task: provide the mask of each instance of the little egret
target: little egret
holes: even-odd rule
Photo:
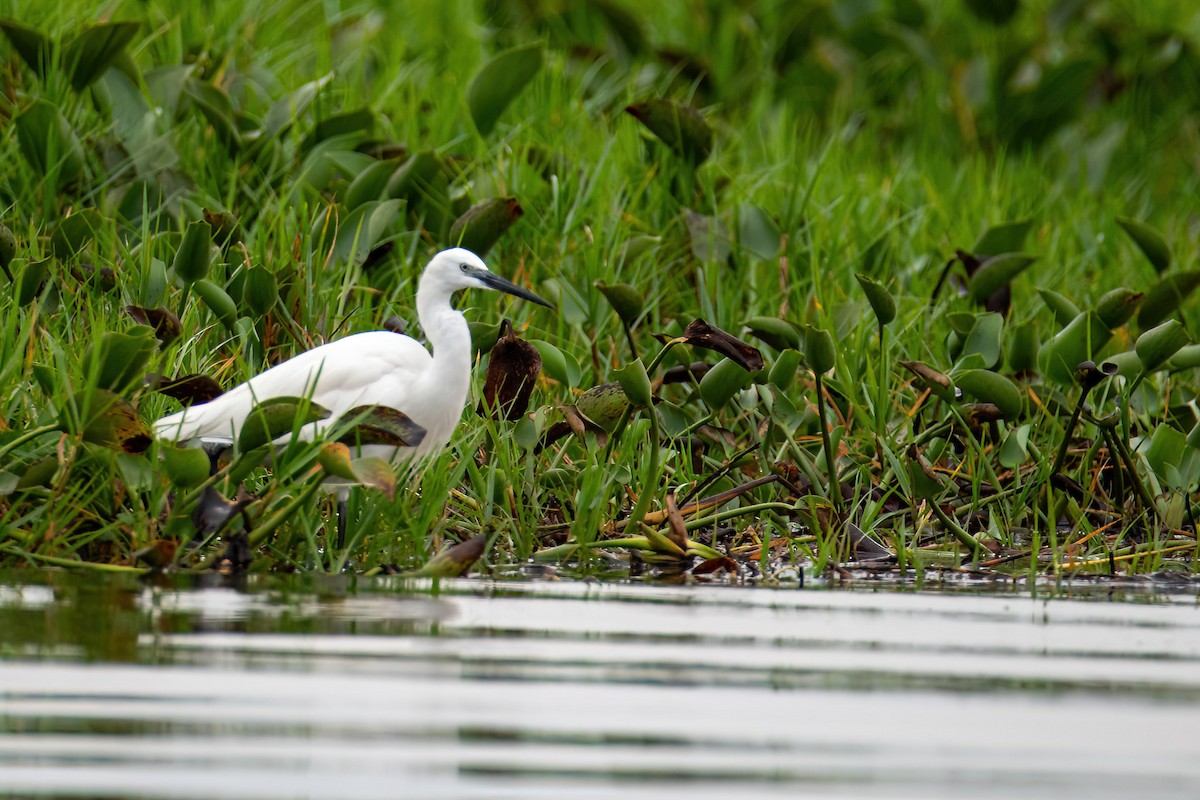
[[[158,437],[179,442],[234,442],[255,405],[276,397],[306,397],[331,413],[328,418],[306,425],[300,432],[305,439],[312,439],[353,409],[380,405],[403,413],[424,430],[424,438],[414,447],[365,445],[362,452],[394,461],[411,461],[436,453],[446,447],[459,420],[468,395],[472,352],[471,336],[463,314],[451,307],[451,295],[462,288],[495,289],[553,309],[549,302],[490,271],[477,255],[459,247],[435,254],[420,278],[415,303],[420,323],[433,349],[432,354],[411,337],[387,331],[372,331],[351,335],[306,351],[267,370],[209,402],[160,418],[153,426]],[[338,492],[339,533],[344,530],[345,488]]]

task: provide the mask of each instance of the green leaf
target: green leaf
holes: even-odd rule
[[[344,414],[338,419],[338,424],[350,423],[351,427],[337,440],[352,447],[360,445],[383,445],[399,447],[415,447],[423,441],[427,431],[401,411],[386,406],[370,405],[355,407]]]
[[[1037,370],[1038,352],[1040,345],[1040,337],[1036,321],[1029,321],[1011,329],[1007,352],[1007,361],[1009,369],[1015,373],[1028,373]]]
[[[544,60],[542,44],[536,43],[517,47],[501,52],[484,64],[471,80],[467,93],[468,108],[475,125],[481,136],[490,134],[502,113],[540,70]]]
[[[64,48],[63,62],[70,71],[72,87],[80,92],[98,78],[115,62],[139,30],[139,23],[132,21],[102,23],[86,28],[68,42]]]
[[[575,408],[582,416],[607,431],[611,431],[629,404],[627,395],[619,382],[610,382],[591,387],[576,398]]]
[[[322,90],[332,82],[333,74],[329,73],[313,81],[306,83],[273,103],[263,119],[264,134],[271,139],[288,131],[296,120],[302,117]]]
[[[57,191],[77,181],[82,176],[85,160],[83,146],[67,120],[55,106],[45,100],[37,100],[14,120],[20,149],[38,177],[51,176],[56,178],[54,187]]]
[[[212,229],[205,220],[190,222],[185,232],[172,264],[175,274],[182,280],[188,283],[196,282],[206,277],[211,263]]]
[[[117,393],[122,393],[141,383],[148,362],[157,350],[158,342],[152,330],[145,326],[138,326],[129,333],[106,332],[94,344],[84,360],[84,373],[90,375],[94,369],[97,375],[95,386]]]
[[[39,77],[44,77],[47,69],[53,59],[54,46],[50,39],[34,29],[26,27],[11,19],[0,20],[0,28],[23,60]]]
[[[232,102],[228,96],[222,89],[198,79],[190,75],[184,82],[183,92],[188,101],[196,108],[212,127],[217,139],[229,149],[234,150],[241,143],[234,117]]]
[[[728,358],[724,358],[710,369],[703,377],[699,384],[700,395],[709,408],[715,410],[721,408],[750,383],[752,374],[734,361]]]
[[[479,558],[485,553],[488,539],[487,535],[480,535],[454,545],[433,557],[423,568],[414,572],[404,574],[413,577],[458,577],[466,574]]]
[[[319,405],[301,397],[280,396],[268,399],[255,405],[247,416],[238,435],[237,448],[241,453],[247,453],[297,431],[306,424],[330,417],[330,412]]]
[[[803,355],[798,349],[788,349],[780,351],[779,356],[771,367],[768,376],[768,381],[781,390],[787,390],[794,380],[798,368],[803,359]]]
[[[1147,292],[1138,315],[1138,326],[1143,330],[1156,326],[1176,311],[1181,304],[1200,284],[1200,269],[1190,271],[1178,272],[1164,277]]]
[[[1021,253],[1004,253],[983,259],[978,270],[972,275],[968,282],[968,288],[971,298],[978,303],[984,303],[993,293],[1009,283],[1035,261],[1034,257]]]
[[[598,280],[593,284],[604,296],[625,325],[632,327],[640,317],[643,309],[643,296],[634,287],[624,283],[607,284]]]
[[[351,464],[354,475],[359,484],[381,491],[389,500],[394,498],[397,482],[395,472],[387,461],[377,457],[363,457],[354,459]]]
[[[651,98],[642,102],[627,106],[625,110],[672,150],[694,165],[702,163],[711,153],[714,136],[711,128],[697,109],[662,98]]]
[[[822,374],[832,370],[836,363],[836,349],[832,335],[828,331],[805,324],[804,329],[804,351],[806,363],[815,373]]]
[[[984,313],[978,315],[972,328],[964,341],[958,362],[965,365],[969,357],[975,356],[978,365],[990,370],[999,362],[1002,350],[1002,339],[1004,324],[1003,315],[996,313]]]
[[[63,219],[56,228],[51,238],[52,249],[56,257],[64,260],[83,250],[92,240],[105,221],[96,208],[86,208]]]
[[[1006,25],[1019,10],[1019,0],[966,0],[967,7],[979,18],[998,26]]]
[[[189,489],[200,485],[209,477],[210,465],[209,459],[205,452],[198,448],[182,448],[163,442],[159,451],[163,458],[163,466],[168,478],[173,485],[180,488]]]
[[[618,265],[630,264],[636,261],[641,257],[655,252],[663,240],[661,236],[639,235],[631,237],[622,243],[618,249],[616,261]]]
[[[503,235],[525,213],[515,197],[500,197],[486,200],[472,206],[450,226],[448,245],[462,247],[482,257],[486,254]]]
[[[353,210],[368,202],[377,201],[384,199],[386,189],[393,176],[400,167],[399,160],[375,161],[357,174],[346,189],[344,196],[344,204],[348,210]]]
[[[227,329],[232,331],[236,324],[238,315],[236,305],[225,290],[206,278],[193,282],[192,287],[195,292]]]
[[[1130,237],[1146,257],[1157,272],[1162,273],[1169,268],[1171,261],[1171,255],[1170,250],[1161,234],[1143,222],[1127,217],[1117,217],[1116,222]]]
[[[378,246],[394,223],[399,219],[403,201],[394,199],[390,200],[367,202],[350,212],[338,229],[333,252],[335,261],[342,264],[361,264],[373,249]]]
[[[956,401],[955,387],[949,376],[920,361],[899,361],[898,363],[919,378],[924,385],[929,388],[932,393],[940,399],[946,402],[952,402]]]
[[[628,400],[633,404],[648,407],[652,405],[653,399],[652,385],[643,363],[640,358],[613,372]]]
[[[969,369],[954,375],[954,382],[964,393],[982,402],[994,404],[1007,419],[1012,420],[1019,418],[1023,407],[1021,390],[1009,379],[998,373],[983,369]]]
[[[1032,426],[1027,424],[1011,429],[1000,449],[998,459],[1002,466],[1008,469],[1016,469],[1028,460],[1028,443]]]
[[[780,229],[774,219],[763,209],[753,204],[745,203],[738,207],[738,244],[744,249],[761,259],[772,259],[778,255],[782,241]]]
[[[347,136],[356,142],[366,137],[374,129],[375,115],[369,108],[360,108],[327,117],[318,122],[302,144],[302,151],[307,153],[317,145],[330,139]]]
[[[1074,373],[1079,364],[1088,360],[1096,360],[1096,356],[1111,338],[1112,332],[1091,310],[1079,314],[1061,331],[1042,345],[1038,358],[1042,373],[1057,383],[1070,386],[1075,384]]]
[[[344,442],[324,442],[318,450],[318,462],[329,476],[357,483],[358,479],[353,468],[350,448]]]
[[[560,349],[546,341],[530,339],[529,341],[537,349],[542,362],[542,368],[547,375],[564,386],[573,387],[577,385],[581,376],[581,371],[574,359],[564,354]]]
[[[39,297],[48,283],[50,276],[49,268],[50,258],[27,263],[17,278],[16,296],[19,305],[24,306],[29,304]]]
[[[1180,320],[1170,320],[1141,334],[1135,342],[1135,350],[1146,372],[1153,372],[1157,369],[1189,342],[1189,335]]]
[[[883,285],[862,273],[857,273],[856,278],[868,299],[880,327],[886,326],[895,319],[897,311],[895,301],[891,293]]]
[[[66,414],[60,423],[63,428],[79,435],[85,441],[133,453],[144,452],[152,442],[148,430],[129,401],[104,388],[97,388],[93,390],[79,392],[74,396],[72,404],[78,412],[79,427],[75,428],[70,418]]]
[[[1049,289],[1037,288],[1038,294],[1051,312],[1059,325],[1066,325],[1079,316],[1081,311],[1070,299],[1059,293]]]
[[[1024,219],[1015,221],[1006,222],[987,229],[980,237],[971,249],[970,253],[980,259],[1002,254],[1019,252],[1023,249],[1025,241],[1032,226],[1033,219]]]
[[[1179,489],[1186,487],[1179,486],[1177,480],[1172,480],[1171,471],[1177,478],[1184,456],[1188,438],[1181,432],[1167,424],[1158,424],[1143,452],[1146,462],[1157,477],[1164,483]]]
[[[0,270],[12,281],[13,277],[9,267],[17,251],[17,241],[15,236],[11,230],[4,224],[0,222]]]
[[[262,267],[255,267],[248,270],[244,275],[244,282],[242,292],[242,297],[246,304],[255,315],[262,316],[266,314],[273,308],[278,297],[278,285],[274,274]]]
[[[789,349],[799,350],[801,346],[801,332],[791,323],[777,317],[758,316],[746,320],[743,324],[751,334],[777,350],[782,351]]]
[[[1111,291],[1102,296],[1096,303],[1096,313],[1099,319],[1112,330],[1124,325],[1134,315],[1145,298],[1145,294],[1124,288],[1119,288]]]

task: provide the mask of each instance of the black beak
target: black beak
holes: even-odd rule
[[[476,270],[473,275],[490,288],[533,302],[553,310],[554,306],[549,302],[530,291],[490,271]]]

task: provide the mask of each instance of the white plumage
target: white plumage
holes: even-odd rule
[[[453,292],[467,288],[497,289],[550,307],[546,301],[490,272],[481,259],[466,249],[454,248],[437,253],[423,272],[416,296],[418,319],[433,349],[432,354],[412,338],[383,330],[354,334],[304,352],[260,374],[206,404],[196,405],[157,420],[154,427],[158,437],[178,441],[209,439],[235,440],[254,405],[279,396],[305,397],[331,412],[330,417],[305,427],[303,437],[312,438],[357,406],[385,406],[403,413],[425,430],[424,438],[416,448],[364,447],[369,455],[411,458],[434,453],[446,447],[458,422],[468,394],[472,351],[469,329],[463,315],[450,306]]]

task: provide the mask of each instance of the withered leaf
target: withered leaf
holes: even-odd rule
[[[501,323],[501,335],[490,352],[482,399],[476,411],[481,415],[488,414],[494,419],[501,418],[511,421],[520,419],[526,412],[534,385],[541,371],[542,363],[537,349],[526,341],[519,338],[513,329],[510,321],[506,319]]]
[[[163,307],[151,308],[130,305],[124,310],[139,324],[151,326],[154,330],[156,338],[164,345],[173,341],[181,335],[182,329],[180,319],[171,311]]]
[[[186,406],[207,403],[225,392],[214,379],[206,375],[198,374],[190,374],[176,378],[167,378],[163,376],[153,375],[147,375],[148,383],[157,391],[177,400]]]
[[[761,352],[756,348],[740,340],[727,332],[710,325],[702,319],[698,318],[690,323],[684,331],[683,338],[690,345],[717,352],[729,358],[749,372],[757,372],[763,368],[764,362]]]
[[[339,442],[348,445],[384,445],[400,447],[414,447],[422,442],[426,434],[426,430],[401,411],[385,406],[356,406],[340,418],[339,422],[353,422],[353,427],[339,438]]]

